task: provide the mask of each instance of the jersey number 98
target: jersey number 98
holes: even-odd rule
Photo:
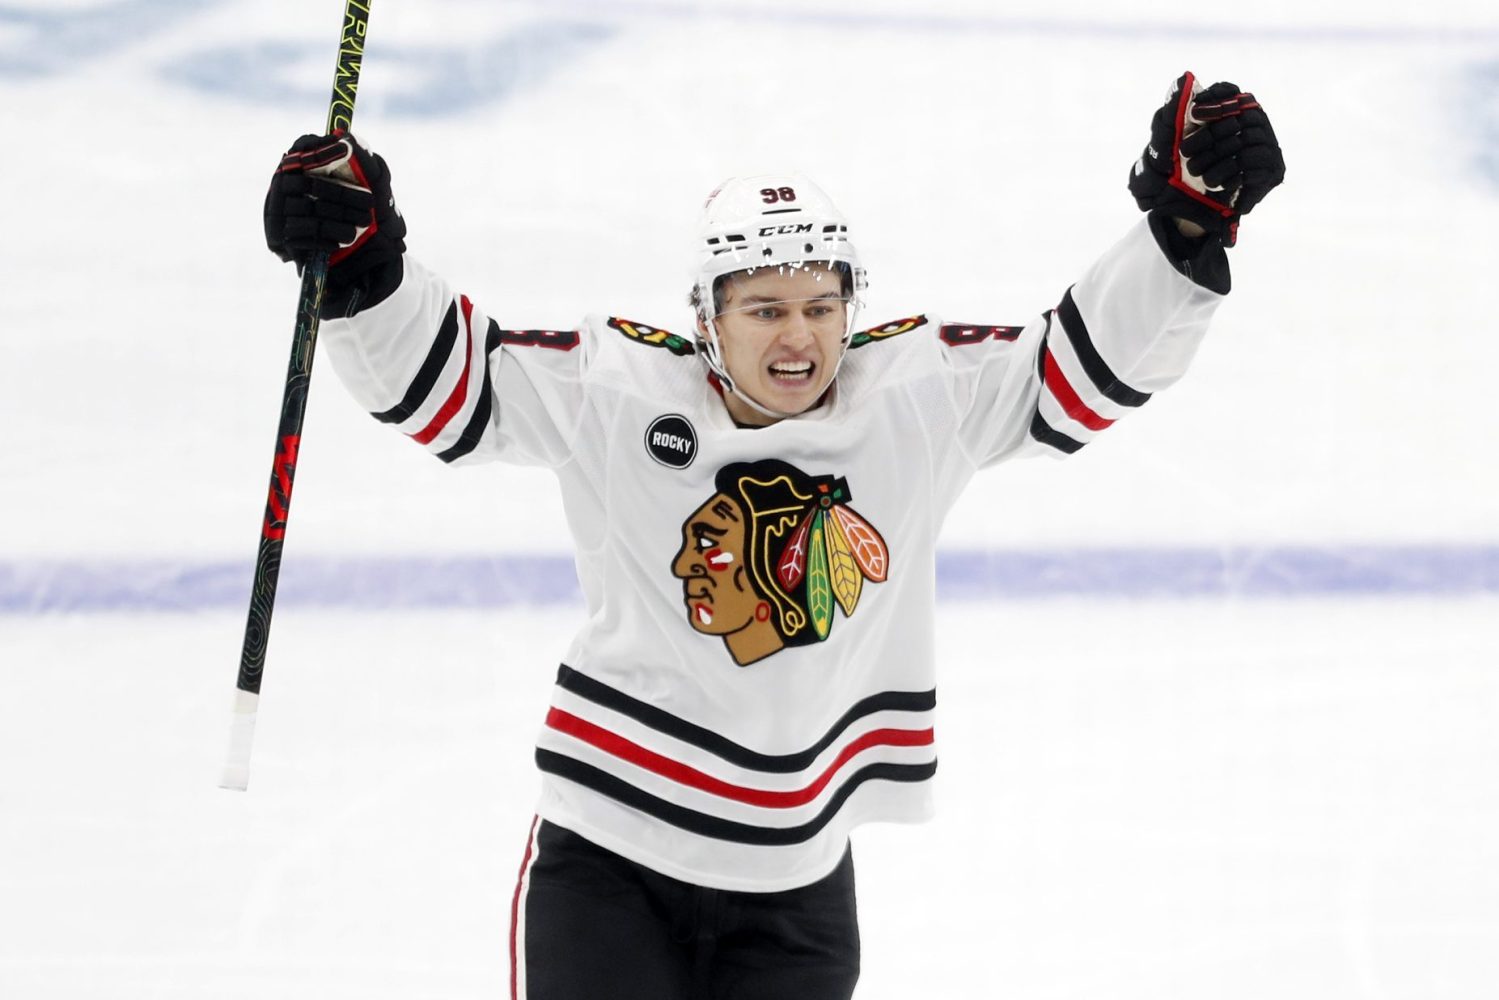
[[[796,194],[793,188],[789,187],[767,188],[761,190],[762,200],[768,204],[775,204],[779,202],[792,202],[796,200]]]

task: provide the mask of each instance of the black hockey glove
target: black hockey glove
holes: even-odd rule
[[[363,147],[352,135],[341,130],[325,136],[303,135],[284,156],[272,178],[263,210],[267,246],[283,260],[296,262],[299,273],[317,251],[331,254],[321,313],[323,318],[351,315],[384,299],[399,285],[406,227],[391,195],[390,174],[384,159]]]
[[[1176,80],[1163,106],[1153,115],[1150,141],[1130,174],[1129,188],[1142,211],[1156,211],[1196,223],[1226,246],[1235,245],[1239,220],[1284,179],[1286,164],[1267,115],[1253,96],[1230,83],[1216,83],[1203,90],[1189,71]]]

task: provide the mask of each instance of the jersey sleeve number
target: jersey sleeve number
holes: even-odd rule
[[[764,202],[768,204],[775,204],[781,202],[795,202],[796,196],[794,188],[786,187],[761,189],[760,193]]]
[[[513,346],[540,347],[564,351],[569,351],[578,346],[580,339],[577,331],[571,330],[560,331],[546,330],[499,330],[499,339],[501,343]]]
[[[1024,328],[1020,326],[975,326],[956,324],[945,324],[940,328],[939,337],[944,343],[954,347],[976,344],[992,339],[999,341],[1012,342],[1018,339]]]

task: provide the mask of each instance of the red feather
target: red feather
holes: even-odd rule
[[[807,552],[807,541],[812,517],[809,515],[793,534],[782,554],[777,567],[777,574],[783,586],[788,590],[794,589],[800,582],[805,572]]]

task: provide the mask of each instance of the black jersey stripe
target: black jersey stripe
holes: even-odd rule
[[[1039,442],[1052,447],[1066,454],[1072,454],[1084,447],[1085,443],[1076,440],[1052,427],[1042,416],[1038,408],[1034,416],[1029,429],[1030,436]]]
[[[920,692],[884,692],[862,699],[844,714],[819,741],[805,750],[782,755],[765,754],[740,745],[713,731],[689,722],[662,709],[639,700],[585,675],[563,664],[559,669],[557,685],[582,698],[619,713],[641,724],[705,751],[741,768],[769,773],[788,774],[805,770],[854,723],[860,719],[881,711],[923,712],[935,709],[936,689]]]
[[[486,336],[483,359],[483,379],[479,397],[476,401],[474,409],[458,440],[451,446],[436,455],[447,464],[470,453],[478,446],[489,423],[492,410],[492,379],[488,362],[490,356],[502,342],[502,333],[496,321],[491,318]]]
[[[1096,349],[1069,287],[1057,309],[1064,330],[1086,374],[1101,393],[1116,404],[1129,407],[1139,407],[1149,400],[1151,394],[1138,391],[1125,384],[1110,368]]]
[[[539,748],[535,752],[539,770],[567,779],[668,824],[698,835],[745,844],[765,846],[786,846],[804,843],[817,835],[833,818],[858,787],[871,780],[882,780],[913,783],[930,779],[936,771],[937,761],[915,764],[876,763],[865,766],[852,774],[814,818],[800,825],[786,828],[767,827],[730,820],[691,809],[653,795],[619,777],[575,758]]]
[[[376,420],[386,423],[397,423],[408,419],[428,398],[453,350],[458,334],[458,306],[455,300],[447,310],[428,354],[402,399],[397,405],[385,411],[372,414]]]

